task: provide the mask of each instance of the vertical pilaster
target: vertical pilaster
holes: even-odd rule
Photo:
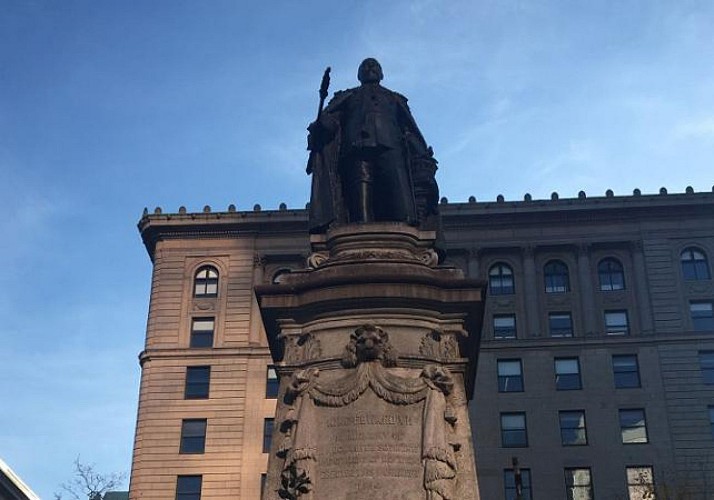
[[[589,253],[590,253],[590,244],[582,244],[578,245],[578,254],[577,256],[579,285],[584,332],[586,335],[596,333],[597,325],[595,315],[595,301],[592,278]]]
[[[654,329],[652,313],[650,302],[649,289],[644,255],[643,250],[643,242],[639,240],[631,242],[631,247],[633,262],[635,283],[634,290],[635,298],[639,315],[639,319],[641,327],[641,332],[646,335],[654,333]]]
[[[251,305],[251,310],[249,328],[249,343],[261,345],[265,343],[264,336],[262,329],[262,324],[259,307],[256,298],[252,296]],[[253,287],[263,284],[265,268],[265,257],[257,253],[255,253],[253,261]]]
[[[539,301],[539,292],[536,274],[536,270],[533,246],[523,246],[523,260],[524,278],[523,289],[526,308],[526,326],[527,328],[526,337],[535,337],[540,336],[540,313],[538,305]]]
[[[468,277],[474,279],[481,277],[480,274],[480,248],[474,247],[469,250],[468,259]]]

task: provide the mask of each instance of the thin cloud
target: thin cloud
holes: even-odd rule
[[[675,127],[674,132],[675,137],[679,139],[695,139],[714,140],[714,116],[709,116],[684,123],[680,123]]]

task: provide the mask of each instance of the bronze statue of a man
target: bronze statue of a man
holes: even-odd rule
[[[404,222],[415,225],[423,224],[430,216],[436,214],[438,190],[434,177],[436,165],[431,148],[426,143],[408,107],[405,97],[380,85],[384,75],[378,60],[369,57],[361,63],[358,71],[359,87],[337,92],[324,110],[309,127],[308,148],[311,152],[307,171],[313,175],[310,217],[310,232],[322,232],[331,224],[389,221]]]

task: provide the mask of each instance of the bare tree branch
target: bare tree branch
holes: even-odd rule
[[[74,460],[74,475],[73,479],[66,483],[60,485],[62,492],[55,492],[54,496],[55,500],[63,500],[63,494],[67,495],[70,500],[101,500],[106,492],[113,490],[122,485],[126,478],[126,473],[100,473],[95,470],[95,464],[82,463],[79,456]]]

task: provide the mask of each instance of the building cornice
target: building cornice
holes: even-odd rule
[[[264,358],[270,356],[270,352],[268,347],[258,346],[248,346],[244,347],[214,347],[209,349],[187,348],[154,348],[145,350],[138,354],[139,363],[142,367],[146,362],[154,360],[179,359],[186,360],[190,359],[201,360],[207,357],[214,358],[226,357],[227,358],[242,358],[251,357]]]
[[[686,193],[669,194],[592,197],[584,197],[542,200],[504,201],[501,196],[497,202],[440,203],[439,208],[445,231],[485,228],[523,226],[538,224],[575,224],[615,222],[634,222],[674,220],[695,217],[708,217],[714,221],[714,192],[695,193],[690,191]],[[152,260],[157,243],[162,240],[227,238],[250,234],[259,234],[263,236],[307,233],[307,209],[260,210],[257,206],[253,211],[236,211],[212,212],[207,206],[203,212],[187,213],[183,208],[177,213],[163,213],[159,207],[152,213],[145,211],[138,224],[142,240]]]

